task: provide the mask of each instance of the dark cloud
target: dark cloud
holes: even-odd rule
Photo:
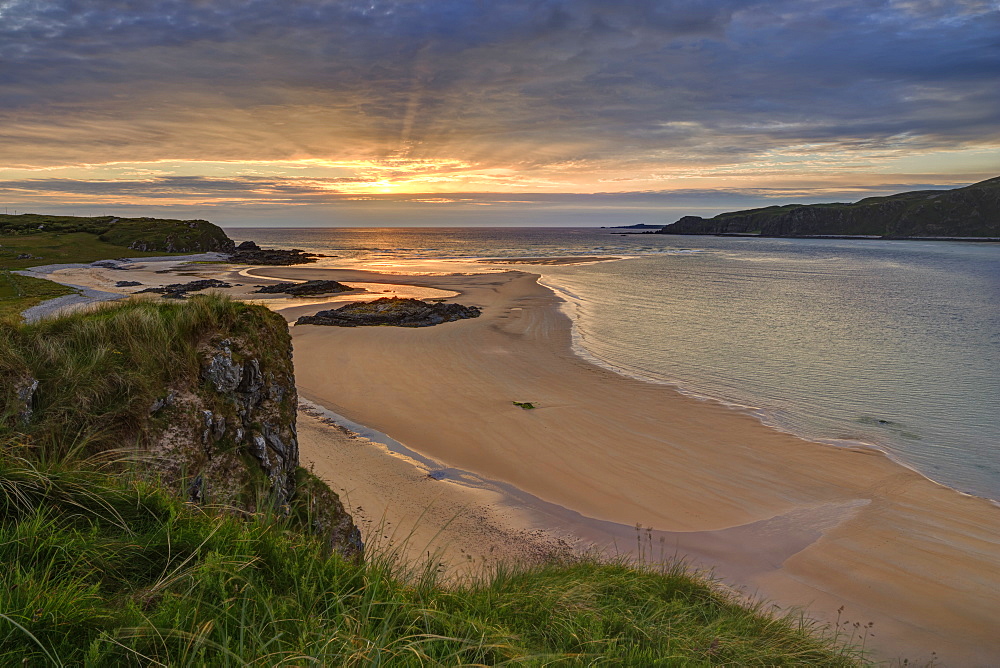
[[[1000,15],[995,3],[976,0],[556,0],[365,0],[157,0],[0,0],[0,149],[9,161],[27,165],[102,159],[208,158],[223,159],[384,156],[453,157],[481,165],[519,168],[568,162],[695,160],[725,163],[803,143],[832,142],[846,150],[879,144],[929,148],[1000,142]]]

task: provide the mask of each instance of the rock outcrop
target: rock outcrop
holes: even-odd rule
[[[347,327],[374,326],[425,327],[458,320],[477,317],[482,313],[479,307],[448,303],[430,303],[415,299],[387,297],[365,302],[353,302],[337,309],[321,311],[312,316],[304,316],[297,319],[296,325],[312,324]]]
[[[308,253],[298,249],[285,250],[277,249],[260,249],[253,244],[255,248],[238,248],[229,254],[228,262],[239,264],[286,266],[316,262],[320,255]],[[241,247],[246,246],[249,242],[244,242]]]
[[[172,388],[149,408],[151,417],[164,425],[151,447],[161,475],[191,502],[216,504],[255,513],[267,506],[308,517],[313,530],[320,533],[330,548],[349,558],[359,557],[362,550],[360,533],[334,492],[300,468],[296,423],[297,397],[292,366],[290,340],[282,351],[262,351],[250,335],[209,341],[202,346],[200,379],[195,386]]]
[[[360,534],[333,490],[300,467],[296,422],[298,404],[289,331],[285,319],[263,307],[234,302],[219,295],[203,295],[182,304],[129,300],[92,312],[31,326],[5,322],[5,349],[0,364],[0,447],[24,447],[32,451],[78,449],[84,456],[122,448],[133,450],[139,468],[133,473],[165,487],[192,503],[210,505],[235,514],[274,513],[286,517],[292,526],[309,527],[323,538],[328,548],[350,558],[361,555]]]
[[[34,395],[39,386],[39,381],[33,377],[28,376],[14,381],[13,385],[14,391],[14,413],[16,417],[16,423],[19,425],[28,425],[34,412],[33,401]]]
[[[261,286],[255,293],[274,294],[286,294],[294,296],[304,296],[339,293],[353,290],[353,288],[332,280],[312,280],[301,283],[284,282],[266,286]]]
[[[218,279],[202,279],[185,283],[179,283],[156,287],[150,287],[137,291],[136,294],[143,293],[148,293],[161,294],[165,297],[181,299],[185,298],[188,292],[199,291],[208,289],[229,288],[233,285]],[[137,282],[132,282],[133,285],[141,285]]]
[[[1000,238],[1000,176],[983,182],[952,190],[933,190],[908,192],[886,197],[867,198],[852,204],[787,205],[720,214],[710,219],[686,216],[660,230],[656,234],[738,234],[783,237],[810,236],[867,236],[883,238]]]

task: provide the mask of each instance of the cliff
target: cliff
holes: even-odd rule
[[[74,451],[95,457],[128,449],[128,458],[141,461],[141,470],[190,503],[224,507],[238,513],[276,512],[299,517],[326,541],[328,547],[349,558],[361,554],[360,534],[334,492],[300,468],[296,432],[297,399],[288,331],[283,319],[265,308],[238,303],[218,296],[199,296],[179,305],[131,301],[113,304],[92,312],[43,321],[35,325],[0,324],[0,375],[9,380],[0,391],[0,438],[6,437],[51,457]]]
[[[884,197],[871,197],[849,204],[784,205],[721,214],[709,219],[693,216],[686,216],[660,230],[656,234],[740,234],[783,237],[810,236],[868,236],[886,238],[936,237],[941,238],[1000,238],[1000,176],[959,189],[915,191]]]

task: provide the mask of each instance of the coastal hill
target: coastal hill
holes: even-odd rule
[[[47,280],[16,274],[12,271],[46,264],[85,263],[122,257],[146,257],[170,254],[198,253],[210,251],[234,252],[235,244],[220,227],[203,220],[181,220],[144,217],[136,218],[59,216],[27,213],[14,215],[0,214],[0,318],[17,313],[44,300],[74,293],[75,289]]]
[[[144,217],[136,218],[122,218],[111,216],[87,217],[46,215],[40,214],[20,214],[16,215],[0,215],[0,237],[19,237],[26,242],[36,242],[51,241],[71,235],[85,234],[89,236],[88,245],[98,242],[141,252],[196,253],[213,251],[228,252],[234,250],[235,244],[221,228],[205,220],[181,220]],[[0,240],[0,244],[7,246],[6,240]]]
[[[1000,238],[1000,176],[968,186],[951,190],[927,190],[907,192],[889,196],[866,198],[854,203],[838,203],[803,205],[795,204],[724,213],[709,219],[693,216],[686,216],[654,233],[667,234],[755,235],[773,237],[849,236],[893,239],[914,238]]]

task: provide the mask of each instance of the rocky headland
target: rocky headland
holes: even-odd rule
[[[430,303],[416,299],[388,297],[366,302],[354,302],[336,309],[321,311],[311,316],[302,316],[296,321],[297,325],[311,324],[347,327],[370,326],[425,327],[463,319],[478,317],[482,313],[478,307],[449,303]]]
[[[693,216],[686,216],[654,233],[669,234],[752,235],[770,237],[825,237],[838,236],[894,239],[913,238],[954,239],[1000,239],[1000,176],[965,187],[951,190],[930,190],[907,192],[885,197],[866,198],[854,203],[838,203],[803,205],[793,204],[719,214],[709,219]]]

